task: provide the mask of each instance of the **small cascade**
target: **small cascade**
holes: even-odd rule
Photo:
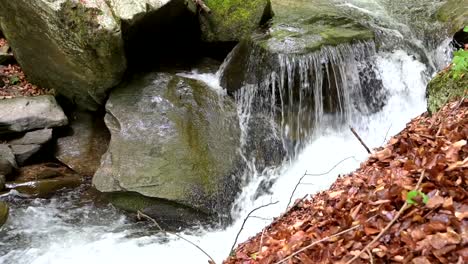
[[[332,46],[324,46],[320,50],[307,54],[275,54],[267,58],[261,49],[253,48],[249,57],[242,87],[234,92],[238,105],[239,116],[244,129],[243,143],[248,142],[248,136],[255,132],[248,127],[259,123],[259,119],[267,119],[267,122],[261,121],[273,132],[270,137],[280,138],[287,157],[293,157],[313,135],[314,131],[326,121],[327,126],[340,127],[352,118],[353,112],[359,111],[365,114],[372,113],[383,107],[384,94],[379,74],[374,68],[372,57],[376,51],[375,44],[370,41]],[[261,71],[257,68],[259,59],[267,63],[268,72]]]

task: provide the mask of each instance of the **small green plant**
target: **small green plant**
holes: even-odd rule
[[[10,84],[15,85],[20,83],[20,78],[16,75],[14,75],[10,77],[9,80]]]
[[[415,199],[417,197],[421,197],[424,204],[428,204],[427,203],[429,199],[428,196],[424,193],[420,191],[416,190],[413,190],[408,193],[406,198],[406,202],[411,205],[419,203],[416,201],[412,199]]]
[[[468,26],[465,26],[463,31],[468,33]]]
[[[453,76],[456,80],[457,79],[461,77],[468,72],[468,51],[461,49],[459,50],[454,52],[454,56],[452,62],[452,66]]]

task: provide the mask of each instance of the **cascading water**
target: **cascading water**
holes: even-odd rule
[[[338,175],[355,169],[368,155],[360,144],[347,129],[348,125],[353,126],[370,147],[381,146],[388,137],[400,131],[411,118],[425,111],[425,86],[439,60],[427,51],[421,53],[408,46],[402,45],[394,50],[387,48],[376,51],[373,43],[367,42],[324,49],[312,54],[297,56],[278,56],[278,68],[263,79],[258,87],[245,87],[237,95],[238,111],[243,131],[243,145],[249,145],[249,130],[258,113],[266,114],[273,137],[280,138],[284,147],[293,154],[278,167],[259,172],[246,153],[245,160],[251,174],[246,176],[245,185],[233,208],[234,224],[224,229],[207,230],[201,229],[184,230],[179,233],[207,251],[219,262],[226,258],[244,218],[253,208],[275,201],[280,203],[260,209],[254,217],[249,219],[240,236],[241,241],[256,233],[284,211],[290,198],[294,199],[328,188]],[[83,188],[71,192],[63,193],[51,199],[24,200],[13,196],[10,217],[7,224],[0,232],[0,263],[8,264],[85,263],[206,263],[208,258],[196,248],[176,237],[165,237],[150,229],[146,223],[136,223],[109,205],[98,205],[89,197],[83,194]],[[357,9],[358,14],[374,13],[380,15],[386,11],[384,1],[351,0],[338,2],[346,8]],[[184,76],[203,80],[216,89],[220,88],[214,74],[185,73]],[[305,172],[319,174],[331,170],[317,177],[307,176],[291,198],[291,193],[299,179]],[[378,80],[384,96],[372,94],[368,89],[373,86],[372,80]],[[394,27],[385,29],[395,38],[409,34]],[[272,184],[267,194],[259,195],[258,190],[266,180]],[[379,111],[372,111],[370,106],[382,100],[386,103],[378,105]],[[326,97],[333,93],[337,101],[327,102]],[[445,50],[439,49],[438,57],[445,59]],[[377,97],[381,98],[374,102],[368,101]],[[328,111],[332,105],[337,111]]]

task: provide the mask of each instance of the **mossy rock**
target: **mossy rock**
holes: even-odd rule
[[[468,0],[448,0],[439,10],[437,14],[437,18],[441,21],[449,24],[449,33],[453,35],[454,34],[465,26],[468,26]]]
[[[443,105],[450,101],[454,99],[463,97],[466,98],[468,97],[468,73],[465,74],[458,78],[454,78],[451,70],[440,72],[435,78],[434,77],[428,85],[427,90],[428,106],[428,110],[430,113],[434,113],[438,111]]]
[[[8,40],[17,60],[31,82],[45,88],[52,89],[74,102],[84,109],[95,110],[105,101],[107,91],[119,83],[126,69],[126,62],[122,37],[119,23],[114,18],[110,9],[104,1],[53,0],[17,0],[13,1],[0,1],[0,16],[3,32]]]
[[[223,42],[238,41],[248,36],[256,29],[270,19],[273,15],[270,0],[204,0],[205,4],[211,9],[211,13],[207,14],[203,12],[200,16],[200,21],[202,33],[202,40],[209,42]]]
[[[148,197],[162,199],[190,207],[208,213],[227,211],[238,190],[235,175],[238,164],[237,148],[239,147],[240,130],[235,105],[231,98],[219,95],[208,86],[198,81],[164,73],[152,73],[144,75],[138,75],[112,91],[106,107],[107,113],[105,121],[111,133],[111,139],[108,150],[103,156],[100,167],[93,178],[93,183],[101,192],[136,192]]]

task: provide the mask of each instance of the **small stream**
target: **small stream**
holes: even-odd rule
[[[255,207],[278,201],[275,205],[266,207],[256,212],[255,217],[249,219],[239,238],[240,242],[257,233],[285,210],[296,184],[305,172],[312,174],[321,174],[338,165],[328,173],[314,177],[306,177],[293,195],[293,200],[328,188],[339,175],[354,171],[369,155],[350,132],[348,126],[354,127],[369,147],[377,147],[404,128],[407,122],[426,110],[425,88],[432,75],[446,63],[449,53],[447,40],[432,41],[418,40],[419,36],[412,31],[411,21],[401,20],[396,24],[390,0],[345,0],[336,3],[353,12],[372,14],[383,35],[387,34],[389,42],[401,37],[416,45],[408,45],[402,42],[392,48],[384,46],[366,60],[374,65],[374,73],[381,81],[385,95],[385,104],[380,111],[370,114],[358,110],[359,100],[348,100],[345,121],[335,126],[337,116],[323,113],[316,129],[306,137],[294,155],[280,166],[260,172],[251,171],[246,184],[233,206],[234,223],[224,229],[193,228],[179,231],[182,235],[208,252],[219,263],[227,257],[236,235],[246,215]],[[28,200],[12,195],[6,198],[11,205],[9,221],[0,231],[0,264],[32,264],[65,263],[69,264],[136,263],[207,263],[208,258],[196,248],[179,238],[163,236],[147,223],[139,222],[110,205],[96,201],[92,191],[88,191],[89,185],[85,185],[77,189],[60,193],[49,199]],[[222,93],[218,73],[199,73],[195,71],[180,73],[184,76],[201,80]],[[238,98],[239,115],[250,113],[246,109],[245,98]],[[272,184],[268,192],[258,196],[258,190],[265,180]],[[349,67],[342,67],[343,75],[351,74]],[[239,118],[249,118],[248,114]]]

